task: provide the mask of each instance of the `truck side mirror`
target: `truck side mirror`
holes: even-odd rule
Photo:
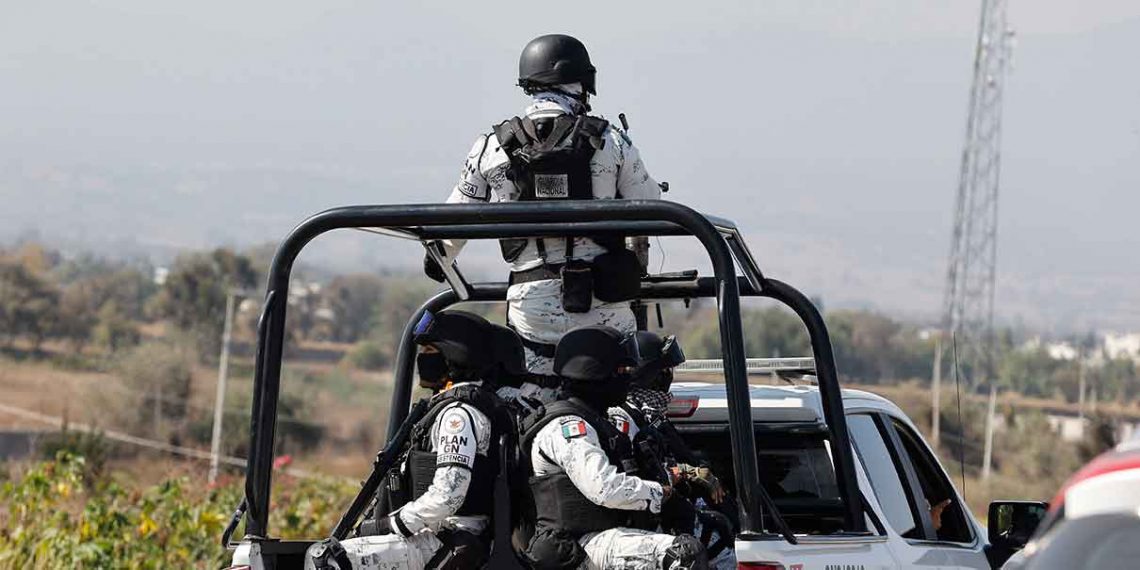
[[[1044,519],[1048,509],[1048,504],[1043,502],[998,500],[990,503],[988,510],[988,531],[990,544],[987,553],[994,568],[998,568],[1015,553],[1023,548],[1029,541],[1040,522]]]

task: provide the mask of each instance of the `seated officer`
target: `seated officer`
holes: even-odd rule
[[[670,390],[674,375],[672,370],[686,360],[679,342],[671,335],[663,338],[653,332],[639,331],[627,336],[627,342],[632,343],[637,361],[631,373],[630,389],[626,400],[608,411],[611,422],[637,445],[650,433],[655,441],[647,442],[659,448],[661,457],[689,489],[713,504],[723,502],[725,492],[719,481],[706,465],[683,441],[665,414],[672,397]]]
[[[672,492],[672,486],[651,481],[632,474],[637,468],[629,439],[605,420],[606,409],[625,400],[629,377],[618,372],[634,363],[620,332],[610,327],[594,326],[576,329],[566,334],[556,348],[554,371],[563,378],[564,399],[547,404],[522,420],[522,449],[531,466],[530,486],[534,501],[535,529],[524,554],[536,568],[588,568],[671,569],[708,569],[707,557],[700,542],[691,535],[672,536],[629,527],[632,516],[646,511],[656,514]]]
[[[698,534],[707,545],[709,558],[730,563],[716,565],[736,568],[731,552],[718,557],[730,544],[727,538],[734,534],[731,518],[718,511],[724,508],[734,514],[724,488],[707,463],[689,448],[667,417],[667,407],[672,398],[671,389],[675,367],[687,360],[675,336],[662,337],[648,330],[628,334],[626,343],[631,343],[631,351],[636,354],[636,363],[630,373],[631,385],[626,401],[608,410],[610,421],[630,438],[642,464],[649,460],[659,460],[663,465],[656,470],[668,470],[675,484],[675,495],[663,506],[659,524],[666,532]],[[716,509],[698,509],[697,505],[716,505]],[[645,471],[655,466],[642,466]]]
[[[459,311],[446,311],[434,316],[426,312],[415,330],[414,341],[422,348],[417,360],[421,386],[438,392],[429,402],[427,414],[413,427],[404,461],[395,467],[388,480],[388,495],[394,511],[377,513],[362,525],[361,534],[375,534],[345,540],[340,543],[353,569],[464,569],[481,567],[487,560],[494,481],[497,474],[496,461],[501,401],[495,394],[496,385],[482,380],[526,373],[517,335],[476,315]],[[311,561],[312,548],[305,567],[347,569],[323,560]],[[389,501],[377,501],[378,510]]]

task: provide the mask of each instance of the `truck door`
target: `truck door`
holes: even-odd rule
[[[909,477],[920,512],[930,518],[930,532],[920,544],[925,548],[941,552],[945,557],[944,567],[951,569],[989,569],[989,563],[984,553],[984,545],[975,527],[962,498],[955,491],[945,471],[916,430],[908,422],[885,413],[882,418],[889,432],[893,432],[892,440],[907,471],[913,472],[913,477]]]
[[[891,434],[880,413],[853,413],[848,415],[848,424],[851,438],[864,471],[870,482],[887,530],[889,547],[900,568],[941,569],[946,567],[947,559],[944,553],[921,544],[929,524],[929,517],[920,512],[902,462],[891,442]]]

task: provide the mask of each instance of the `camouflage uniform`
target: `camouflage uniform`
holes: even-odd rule
[[[561,280],[546,280],[513,285],[508,292],[510,323],[526,341],[555,345],[564,333],[579,326],[606,325],[627,333],[635,329],[634,317],[627,303],[604,303],[595,299],[591,311],[584,313],[567,313],[561,306]],[[660,199],[660,186],[648,173],[636,149],[625,132],[611,125],[605,132],[605,146],[594,154],[590,164],[593,194],[596,199]],[[479,136],[467,157],[460,180],[447,199],[447,203],[479,203],[517,201],[520,191],[507,176],[509,162],[507,154],[501,149],[493,133]],[[581,111],[581,103],[564,94],[545,92],[534,95],[534,103],[526,109],[526,116],[536,119]],[[522,271],[540,266],[543,262],[533,239],[511,265],[511,271]],[[574,258],[588,261],[605,250],[588,238],[575,238]],[[551,374],[552,361],[527,348],[527,368],[534,374]],[[547,263],[556,264],[564,262],[564,239],[546,239]],[[457,255],[464,242],[456,240],[445,243],[450,257]],[[523,393],[544,397],[532,387]],[[581,86],[564,86],[568,92]]]
[[[468,493],[476,454],[487,456],[491,445],[492,426],[489,419],[473,406],[456,402],[451,404],[439,414],[430,431],[432,449],[437,455],[437,466],[430,486],[424,494],[394,513],[405,529],[392,520],[391,534],[346,539],[341,542],[356,570],[422,570],[442,544],[435,534],[441,530],[464,530],[479,536],[488,525],[488,516],[455,516]],[[306,556],[306,568],[313,568],[311,556]],[[475,493],[489,492],[484,489],[470,489]]]
[[[622,473],[610,461],[600,443],[595,429],[578,416],[568,415],[543,427],[536,436],[531,453],[533,472],[536,477],[564,471],[578,489],[592,502],[607,508],[660,513],[663,498],[661,484]],[[584,535],[579,540],[587,556],[583,568],[596,569],[657,570],[675,540],[675,536],[630,528],[615,528]],[[569,431],[563,428],[568,425],[581,425],[582,431]]]

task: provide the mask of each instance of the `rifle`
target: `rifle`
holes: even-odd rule
[[[664,485],[673,485],[672,479],[666,466],[664,454],[666,453],[664,437],[653,424],[646,422],[637,434],[636,453],[641,472],[645,478],[656,481]],[[672,533],[682,533],[693,534],[694,522],[697,510],[688,498],[680,494],[674,489],[673,495],[662,504],[659,521],[663,529]]]
[[[663,447],[669,450],[674,457],[680,462],[692,465],[698,465],[703,463],[684,442],[674,425],[663,415],[656,415],[652,421],[648,422],[662,442]]]
[[[344,540],[378,490],[384,478],[394,465],[406,443],[412,429],[426,414],[428,410],[428,399],[421,399],[413,407],[395,435],[377,455],[373,463],[373,467],[368,477],[362,484],[362,488],[334,529],[332,537],[338,540]]]

